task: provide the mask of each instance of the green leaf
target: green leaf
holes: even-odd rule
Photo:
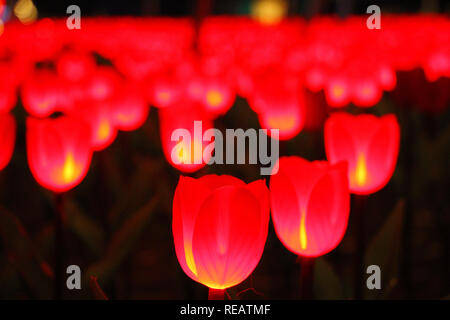
[[[81,210],[75,202],[71,199],[66,199],[65,204],[65,211],[67,220],[66,223],[68,228],[80,237],[81,240],[90,248],[92,252],[98,256],[100,256],[103,251],[105,247],[105,235],[103,229],[92,219]]]
[[[23,280],[29,293],[35,298],[48,299],[52,297],[52,282],[53,272],[47,263],[38,255],[33,243],[22,224],[13,214],[0,207],[0,234],[8,259],[8,263],[13,266]]]
[[[397,202],[397,204],[386,221],[381,227],[369,244],[366,251],[365,258],[365,266],[378,265],[381,270],[381,290],[365,290],[365,298],[369,299],[388,298],[390,293],[395,287],[398,281],[398,272],[400,260],[401,245],[402,233],[403,229],[404,211],[405,204],[403,198]]]
[[[121,195],[117,200],[108,216],[108,219],[113,230],[121,226],[123,222],[127,218],[129,213],[139,209],[143,202],[143,199],[148,199],[153,194],[154,182],[162,179],[160,176],[163,171],[162,169],[164,164],[163,162],[156,160],[143,158],[139,158],[135,160],[136,162],[136,170],[131,180],[122,191]]]
[[[0,276],[0,284],[1,282],[0,291],[0,299],[16,299],[23,298],[22,295],[24,290],[21,281],[20,277],[18,273],[10,263],[1,269]]]
[[[86,275],[85,281],[89,280],[91,276],[96,276],[103,283],[107,282],[130,252],[142,234],[151,218],[154,209],[159,200],[159,197],[154,197],[149,201],[139,210],[129,218],[117,232],[113,236],[113,238],[107,249],[106,253],[102,259],[88,268]]]
[[[40,230],[34,237],[34,241],[36,245],[36,247],[42,257],[49,257],[53,254],[54,244],[54,233],[55,227],[54,223],[51,223],[46,225],[42,228]]]
[[[314,297],[317,299],[329,300],[336,299],[344,299],[344,294],[342,284],[338,276],[332,266],[322,257],[315,260],[314,273]]]
[[[64,228],[71,231],[80,238],[81,241],[98,257],[100,256],[106,246],[105,241],[105,234],[103,229],[92,219],[81,210],[81,209],[72,199],[66,198],[64,201],[64,211],[65,215]],[[50,223],[41,229],[35,237],[35,242],[39,251],[42,256],[47,256],[51,255],[54,248],[54,240],[55,233],[54,223]]]
[[[95,276],[91,276],[90,278],[90,282],[89,282],[91,290],[93,295],[96,300],[108,300],[108,298],[104,292],[99,285],[96,277]]]

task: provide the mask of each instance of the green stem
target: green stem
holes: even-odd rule
[[[57,300],[61,300],[63,297],[64,269],[64,236],[64,221],[65,217],[64,210],[64,194],[56,194],[55,197],[55,264],[54,269],[55,279],[54,298]]]
[[[355,266],[354,291],[354,296],[357,301],[363,299],[363,283],[364,269],[365,243],[365,226],[366,204],[368,197],[361,195],[355,195],[353,199],[353,210],[355,218],[356,234],[356,243]]]
[[[315,258],[306,257],[299,257],[300,263],[300,298],[303,300],[312,300],[314,295],[313,292],[314,267]]]
[[[208,299],[209,300],[224,300],[225,294],[225,290],[223,289],[217,289],[209,288]]]

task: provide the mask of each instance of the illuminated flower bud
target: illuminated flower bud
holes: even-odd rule
[[[350,189],[351,193],[362,194],[368,194],[376,192],[385,186],[391,178],[395,168],[399,149],[400,131],[395,115],[387,115],[380,117],[365,114],[356,116],[344,113],[334,113],[327,120],[325,124],[325,147],[328,160],[332,163],[336,163],[342,161],[348,161],[348,174]]]
[[[83,180],[87,173],[91,161],[92,151],[90,140],[90,127],[86,124],[70,117],[65,116],[54,119],[40,119],[28,118],[26,135],[28,164],[33,175],[37,182],[44,187],[55,192],[64,192],[75,187]]]
[[[268,129],[268,135],[271,133],[270,129],[279,129],[279,140],[287,140],[292,138],[298,134],[302,129],[304,124],[304,100],[303,93],[295,83],[289,83],[289,80],[279,75],[275,74],[272,76],[268,76],[264,81],[260,81],[257,85],[250,100],[250,106],[258,115],[261,125],[264,129]]]
[[[99,151],[104,149],[110,145],[115,139],[117,135],[117,129],[114,117],[113,107],[108,100],[103,101],[87,100],[82,100],[77,103],[79,106],[70,111],[70,115],[90,125],[91,129],[90,131],[91,135],[91,144],[95,151]]]
[[[110,102],[112,105],[112,110],[114,123],[119,130],[128,131],[136,130],[144,124],[149,114],[149,108],[144,98],[131,88],[127,88],[120,91],[120,92],[113,96]]]
[[[205,158],[203,155],[207,146],[214,146],[214,137],[209,141],[203,141],[205,131],[212,128],[212,122],[209,115],[202,108],[195,104],[185,101],[186,105],[180,106],[172,106],[160,110],[159,114],[160,124],[160,133],[164,154],[169,163],[180,171],[189,173],[196,171],[205,166],[211,154],[207,153]]]
[[[57,75],[46,70],[47,71],[36,71],[26,79],[21,91],[23,105],[26,111],[31,115],[37,117],[47,117],[56,111],[62,111],[58,107],[59,100],[60,100],[61,84],[58,80]]]
[[[216,80],[206,78],[205,82],[203,94],[203,102],[207,111],[215,115],[225,114],[229,110],[233,104],[235,98],[235,94],[229,85]]]
[[[284,245],[291,251],[301,256],[316,257],[327,253],[335,248],[340,242],[347,228],[349,214],[350,196],[347,177],[347,166],[345,162],[332,165],[324,161],[316,161],[310,162],[299,157],[281,157],[278,162],[279,172],[271,177],[270,182],[272,217],[276,233]]]
[[[269,194],[263,179],[246,184],[242,181],[231,176],[225,176],[208,175],[197,179],[181,176],[175,192],[173,203],[173,233],[177,258],[183,270],[192,279],[214,289],[224,289],[237,285],[248,277],[255,268],[261,257],[267,237],[269,218]]]
[[[95,59],[88,54],[84,54],[75,52],[66,52],[60,56],[56,62],[56,68],[58,73],[63,79],[71,81],[79,81],[85,78],[92,73],[95,67]]]

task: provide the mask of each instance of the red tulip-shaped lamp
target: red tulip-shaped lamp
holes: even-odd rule
[[[302,130],[304,123],[304,107],[297,93],[292,95],[286,96],[277,102],[260,100],[256,103],[261,106],[268,106],[262,108],[258,115],[261,127],[268,130],[268,134],[274,138],[270,130],[277,129],[279,130],[279,140],[288,140],[294,137]]]
[[[55,74],[46,70],[44,71],[37,71],[31,74],[25,81],[22,87],[21,94],[22,99],[25,110],[32,116],[41,117],[45,117],[49,116],[56,111],[62,111],[59,104],[61,99],[60,94],[60,90],[62,86]]]
[[[175,192],[173,204],[173,233],[177,258],[184,272],[192,279],[210,288],[210,298],[223,298],[224,289],[237,285],[247,278],[255,268],[261,257],[267,237],[269,218],[269,193],[263,180],[255,181],[249,184],[231,176],[206,175],[198,179],[181,176]]]
[[[346,230],[349,216],[350,198],[347,177],[347,164],[343,162],[332,165],[324,161],[315,161],[311,162],[296,156],[290,157],[281,157],[278,162],[278,172],[271,177],[270,182],[272,217],[277,236],[288,249],[301,257],[302,298],[311,298],[312,290],[312,273],[308,271],[311,267],[312,258],[326,254],[335,248],[340,242]]]
[[[158,108],[165,108],[172,105],[180,100],[181,91],[180,88],[180,84],[176,80],[171,77],[162,75],[153,81],[148,81],[147,97],[150,103],[154,106]]]
[[[206,109],[209,112],[214,115],[218,115],[225,114],[231,107],[234,101],[235,97],[235,93],[229,84],[216,80],[206,79],[204,87],[203,98],[203,102]]]
[[[365,223],[365,208],[368,195],[377,191],[384,187],[390,179],[395,168],[399,150],[400,130],[395,115],[386,115],[381,117],[365,114],[356,116],[345,113],[333,113],[326,121],[324,130],[326,155],[329,161],[335,163],[344,160],[348,162],[348,176],[350,192],[356,194],[354,198],[354,214],[356,223],[356,249],[354,290],[356,299],[362,299],[363,277],[364,270],[363,265],[365,246],[365,233],[364,229]]]
[[[15,105],[17,101],[16,87],[13,85],[0,80],[0,113],[6,113],[10,111]]]
[[[29,166],[32,173],[37,182],[44,187],[57,193],[61,193],[70,190],[76,186],[83,180],[87,173],[91,161],[92,151],[90,136],[90,128],[87,124],[66,116],[53,119],[40,119],[28,118],[26,135],[27,143],[27,153]]]
[[[65,52],[60,56],[56,62],[56,69],[58,73],[63,79],[76,82],[86,78],[88,76],[95,70],[95,61],[94,57],[86,53],[76,52],[71,51],[69,52]]]
[[[149,113],[149,108],[144,98],[137,93],[133,88],[126,88],[115,95],[111,100],[113,117],[114,123],[119,130],[126,131],[132,131],[137,129],[145,123]]]
[[[310,257],[316,257],[327,253],[338,245],[346,230],[349,213],[349,202],[350,198],[346,173],[346,163],[342,162],[332,165],[324,161],[315,161],[311,162],[296,156],[282,157],[278,160],[279,172],[271,177],[270,184],[272,215],[276,233],[285,246],[291,251],[301,256]]]
[[[279,140],[288,140],[296,136],[303,128],[305,119],[304,102],[303,93],[295,80],[291,82],[287,77],[277,74],[271,73],[267,76],[263,77],[256,82],[255,88],[250,100],[250,105],[257,114],[261,125],[264,129],[269,129],[268,134],[271,135],[271,129],[279,129]]]
[[[171,165],[183,172],[190,173],[194,172],[205,166],[211,155],[207,152],[206,148],[214,145],[214,141],[210,142],[203,140],[205,131],[212,127],[212,122],[209,116],[201,106],[190,102],[186,100],[184,105],[167,107],[159,110],[160,130],[161,140],[165,157]]]
[[[115,113],[114,105],[112,104],[110,100],[100,101],[90,99],[88,100],[82,100],[78,102],[78,106],[70,111],[69,114],[80,121],[87,123],[90,127],[91,138],[90,139],[94,151],[100,151],[108,147],[115,139],[117,135],[117,131],[116,120],[114,119]]]
[[[55,250],[55,298],[60,299],[63,295],[63,286],[64,282],[63,275],[65,271],[64,260],[64,193],[78,185],[86,177],[92,156],[91,135],[89,125],[68,116],[64,116],[54,119],[42,119],[28,118],[26,137],[28,162],[32,174],[39,184],[55,193]]]
[[[15,143],[16,131],[16,125],[14,117],[10,114],[0,114],[0,170],[2,170],[7,166],[11,159],[13,152]]]
[[[384,187],[390,179],[395,169],[399,149],[400,131],[398,123],[394,115],[386,115],[381,117],[377,117],[373,115],[363,115],[355,116],[345,113],[333,113],[327,120],[325,124],[325,145],[327,157],[331,163],[335,163],[345,160],[348,162],[348,174],[350,189],[352,193],[365,195],[373,193]]]
[[[325,88],[325,96],[328,104],[332,107],[337,107],[335,108],[343,107],[349,103],[351,99],[350,87],[348,83],[347,79],[339,78],[331,78]]]

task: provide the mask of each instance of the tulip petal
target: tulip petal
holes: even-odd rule
[[[341,114],[334,114],[326,121],[324,130],[325,142],[325,147],[328,160],[333,164],[344,160],[348,161],[350,171],[356,166],[356,150],[353,138],[347,130],[347,129],[343,122],[347,119],[347,115]]]
[[[27,156],[30,169],[37,182],[46,188],[56,192],[64,192],[74,187],[80,183],[87,174],[91,160],[92,152],[92,148],[90,142],[90,129],[88,125],[70,117],[60,117],[56,119],[44,119],[40,120],[31,118],[27,118]]]
[[[343,162],[330,166],[326,161],[318,161],[310,162],[298,157],[280,157],[279,162],[279,172],[271,177],[270,185],[272,214],[275,230],[279,238],[288,249],[298,255],[315,257],[324,254],[334,248],[340,241],[346,228],[349,210],[349,200],[350,196],[348,188],[347,171],[347,163]]]
[[[270,180],[270,184],[271,202],[273,223],[278,237],[288,249],[295,253],[300,252],[301,250],[299,240],[299,229],[301,217],[300,214],[300,204],[294,183],[289,177],[289,172],[286,168],[284,158],[280,158],[279,163],[279,169],[278,173],[272,176]]]
[[[341,162],[329,169],[314,186],[309,199],[306,212],[306,233],[309,239],[308,246],[302,254],[306,256],[319,256],[325,254],[335,248],[342,238],[346,230],[349,212],[349,195],[347,175],[347,167],[346,163]]]
[[[193,239],[193,250],[198,272],[198,281],[211,288],[222,289],[236,285],[245,279],[255,268],[262,254],[262,249],[259,229],[252,226],[259,225],[262,217],[259,202],[252,193],[243,187],[226,186],[215,190],[205,201],[198,214],[197,221],[195,225]]]
[[[241,180],[232,176],[228,175],[205,175],[207,176],[200,177],[198,180],[205,184],[210,190],[213,190],[218,188],[221,187],[229,185],[232,186],[245,186],[245,183]]]
[[[188,177],[181,176],[175,192],[173,203],[173,222],[172,227],[177,257],[185,273],[195,280],[197,279],[197,272],[195,262],[193,258],[192,247],[192,240],[195,221],[199,210],[204,201],[209,196],[210,192],[206,185],[198,180]]]
[[[262,216],[260,227],[260,233],[261,243],[263,247],[265,244],[265,239],[267,238],[270,215],[270,193],[266,185],[265,180],[257,180],[247,185],[247,189],[252,192],[253,195],[259,200],[261,211],[261,218]]]
[[[388,115],[381,118],[382,122],[378,127],[377,131],[373,135],[368,145],[367,152],[367,169],[371,176],[372,180],[367,189],[370,193],[377,191],[384,187],[390,179],[395,169],[398,155],[400,136],[400,130],[396,119],[394,115]]]

